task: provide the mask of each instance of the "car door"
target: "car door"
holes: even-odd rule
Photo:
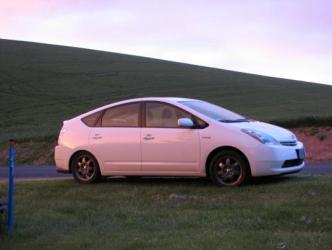
[[[97,125],[91,129],[89,141],[95,153],[100,161],[102,162],[103,170],[109,172],[141,171],[141,150],[140,145],[141,137],[140,139],[141,131],[140,125],[141,109],[141,103],[137,102],[133,103],[124,104],[106,109],[103,113]]]
[[[146,172],[153,172],[157,174],[170,173],[176,174],[182,172],[197,172],[199,168],[200,149],[199,140],[199,129],[185,128],[180,128],[177,123],[179,118],[191,117],[192,115],[172,105],[160,102],[145,102],[145,128],[143,125],[141,134],[142,138],[142,170]]]

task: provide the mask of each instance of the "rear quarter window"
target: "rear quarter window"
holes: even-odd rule
[[[82,122],[89,127],[95,127],[95,126],[102,111],[100,111],[95,113],[94,113],[83,118],[82,117]]]

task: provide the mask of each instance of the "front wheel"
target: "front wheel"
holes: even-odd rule
[[[245,182],[249,176],[249,167],[247,162],[241,154],[235,151],[231,150],[226,150],[220,152],[214,156],[209,167],[209,176],[213,183],[219,186],[228,186],[230,187],[239,186]]]
[[[101,177],[98,163],[94,156],[87,152],[79,152],[79,153],[75,155],[72,161],[71,168],[75,180],[81,183],[90,183],[97,182],[100,178]]]

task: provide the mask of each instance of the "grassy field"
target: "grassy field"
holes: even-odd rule
[[[290,177],[257,180],[251,184],[240,188],[217,188],[205,179],[154,179],[135,181],[128,181],[124,179],[115,179],[92,185],[80,185],[71,180],[20,182],[16,183],[16,196],[15,213],[16,219],[15,230],[12,235],[2,234],[0,238],[1,249],[159,249],[305,249],[332,249],[332,176],[295,175]],[[6,191],[4,182],[0,186],[0,194]]]
[[[126,98],[146,96],[177,96],[198,98],[214,102],[250,117],[267,121],[274,120],[286,122],[292,120],[302,119],[306,117],[317,117],[331,123],[332,87],[328,86],[241,73],[146,58],[75,48],[6,40],[0,40],[0,142],[4,142],[10,138],[20,139],[29,138],[37,139],[46,136],[55,136],[64,120],[96,107]]]

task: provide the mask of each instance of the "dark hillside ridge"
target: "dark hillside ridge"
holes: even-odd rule
[[[29,138],[52,135],[56,134],[61,126],[62,121],[99,106],[123,99],[146,96],[174,96],[196,98],[213,102],[249,117],[261,120],[294,120],[307,117],[330,117],[332,104],[332,86],[311,83],[256,75],[154,59],[86,49],[0,39],[0,112],[1,116],[0,123],[1,134],[0,141],[10,138]]]

